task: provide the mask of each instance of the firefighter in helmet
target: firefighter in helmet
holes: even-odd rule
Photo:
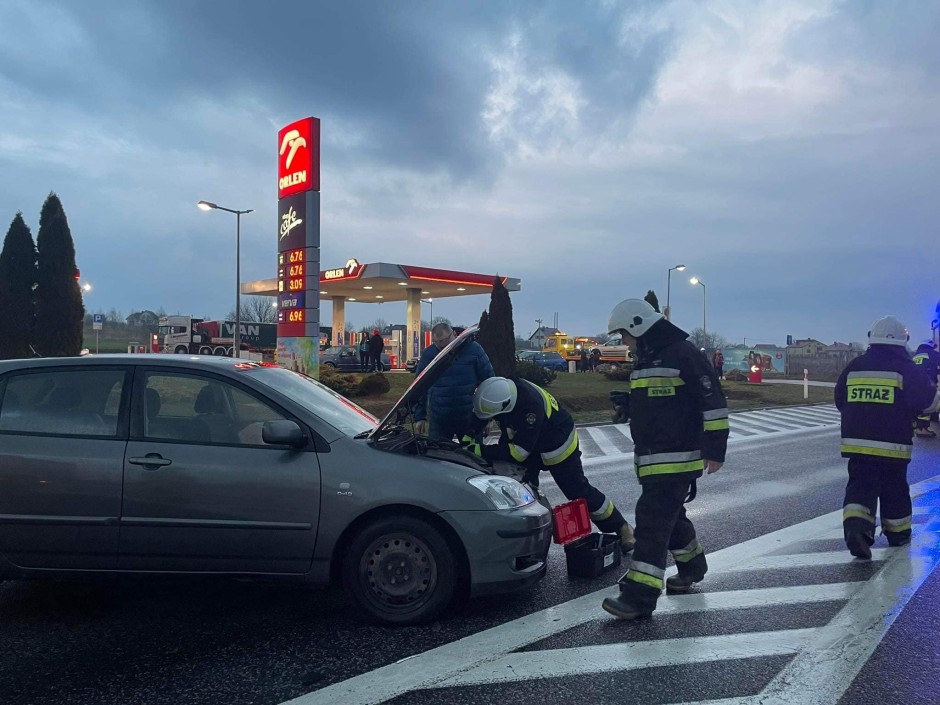
[[[502,460],[515,462],[527,468],[527,479],[537,483],[538,474],[543,468],[548,470],[565,496],[570,500],[581,498],[586,500],[591,520],[602,532],[618,534],[624,552],[632,550],[634,545],[633,531],[613,502],[587,480],[583,471],[577,431],[571,415],[560,407],[553,396],[540,387],[524,379],[510,379],[503,377],[491,377],[480,384],[473,395],[473,411],[477,421],[473,430],[463,440],[469,450],[491,461]],[[484,446],[475,438],[490,420],[497,421],[501,431],[498,443]]]
[[[664,585],[668,592],[684,593],[705,576],[708,564],[692,523],[686,515],[684,504],[695,497],[695,482],[704,472],[715,473],[724,463],[729,430],[728,409],[714,368],[688,339],[687,334],[667,320],[643,299],[627,299],[613,308],[608,327],[611,334],[621,333],[625,342],[637,351],[637,363],[631,375],[629,394],[613,395],[619,419],[629,418],[634,445],[634,465],[642,490],[636,509],[636,547],[626,573],[619,579],[619,596],[605,598],[602,609],[624,620],[651,616]],[[668,550],[676,562],[678,574],[664,580]]]
[[[876,320],[869,333],[869,349],[849,364],[840,376],[835,389],[835,402],[841,413],[841,454],[848,459],[849,480],[846,488],[843,509],[844,538],[851,555],[864,559],[872,558],[871,546],[874,542],[876,508],[880,505],[882,531],[891,547],[909,544],[912,528],[912,504],[906,473],[913,452],[912,419],[936,402],[936,385],[912,359],[906,347],[909,336],[905,325],[892,315]]]
[[[936,383],[940,374],[940,354],[937,350],[937,346],[934,340],[928,339],[919,346],[913,358],[914,362],[921,367],[929,379]],[[925,438],[935,438],[937,434],[930,428],[931,415],[927,413],[920,413],[915,423],[915,436]]]

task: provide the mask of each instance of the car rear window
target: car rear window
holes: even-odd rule
[[[0,432],[37,433],[55,435],[79,435],[101,437],[117,436],[118,414],[125,376],[123,370],[106,370],[76,369],[24,373],[8,379],[0,408]]]

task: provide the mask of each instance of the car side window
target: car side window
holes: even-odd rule
[[[25,373],[9,378],[0,408],[0,432],[35,433],[49,435],[71,435],[97,437],[116,437],[118,433],[118,413],[124,386],[125,372],[121,370],[96,370],[85,367],[83,369],[59,370]]]
[[[284,416],[260,400],[232,385],[214,378],[148,371],[145,376],[143,420],[143,433],[147,439],[207,444],[234,445],[263,445],[262,428],[265,421],[285,419]]]

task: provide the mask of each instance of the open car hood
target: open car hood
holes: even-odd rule
[[[454,340],[450,344],[437,354],[431,362],[415,379],[395,405],[368,437],[375,440],[383,435],[390,426],[402,423],[407,417],[414,405],[427,394],[429,390],[452,363],[460,350],[472,340],[474,335],[478,330],[478,326],[474,325],[467,328]]]

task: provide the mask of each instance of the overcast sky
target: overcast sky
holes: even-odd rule
[[[80,268],[95,289],[85,298],[88,309],[155,309],[221,317],[234,306],[234,224],[230,215],[196,210],[199,198],[257,211],[242,219],[243,279],[274,277],[276,243],[276,130],[308,114],[322,118],[322,259],[325,266],[342,266],[349,257],[514,276],[524,283],[513,299],[517,335],[529,336],[539,317],[577,335],[599,333],[615,303],[653,288],[665,303],[667,268],[681,262],[689,268],[671,279],[675,323],[688,329],[702,324],[702,289],[687,282],[694,273],[706,284],[708,327],[734,341],[783,343],[786,335],[844,341],[863,340],[873,318],[890,313],[903,317],[915,338],[925,338],[940,289],[940,177],[940,45],[936,40],[940,4],[932,2],[706,2],[358,2],[153,0],[149,2],[2,0],[0,10],[0,214],[3,231],[19,209],[35,232],[40,206],[50,189],[59,193],[69,218]],[[476,297],[437,301],[433,311],[458,323],[475,322],[488,300]],[[346,320],[404,322],[405,304],[348,305]]]

